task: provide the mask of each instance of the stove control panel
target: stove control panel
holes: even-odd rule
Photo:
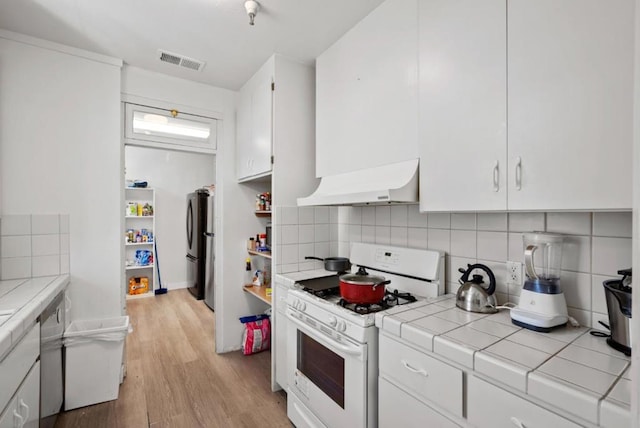
[[[375,254],[375,258],[376,262],[386,266],[394,266],[398,264],[400,256],[400,253],[396,251],[392,251],[388,249],[376,249]]]

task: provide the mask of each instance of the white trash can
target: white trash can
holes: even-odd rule
[[[124,343],[126,336],[130,331],[129,316],[105,319],[73,321],[64,333],[65,359],[65,399],[64,410],[69,410],[116,399],[118,398]]]

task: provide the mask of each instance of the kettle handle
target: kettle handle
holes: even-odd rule
[[[467,282],[470,274],[474,269],[480,269],[486,272],[489,278],[489,285],[486,289],[487,294],[491,295],[495,292],[496,288],[496,282],[495,277],[491,269],[486,266],[482,264],[472,264],[474,265],[469,264],[467,270],[463,274],[460,280],[462,283]],[[462,271],[462,269],[459,270]]]

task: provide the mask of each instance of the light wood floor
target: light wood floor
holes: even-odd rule
[[[217,355],[214,351],[214,313],[201,301],[196,301],[185,289],[169,291],[166,295],[128,301],[127,306],[134,332],[126,340],[127,376],[121,386],[118,400],[61,413],[55,427],[129,428],[148,427],[158,428],[225,427],[292,427],[286,415],[286,396],[283,392],[273,393],[270,389],[270,352],[264,352],[249,356],[236,352]]]

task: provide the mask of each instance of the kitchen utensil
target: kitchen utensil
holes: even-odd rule
[[[632,269],[618,270],[618,274],[623,275],[623,279],[613,279],[604,281],[605,296],[607,305],[610,330],[610,336],[607,340],[608,344],[615,349],[627,355],[631,355],[631,342],[630,325],[629,321],[632,316],[632,290],[631,283]]]
[[[312,259],[322,261],[324,262],[324,269],[329,271],[340,272],[348,272],[351,268],[351,264],[349,259],[345,257],[333,257],[323,258],[312,256],[306,256],[305,259]]]
[[[463,274],[459,281],[462,285],[459,288],[456,295],[456,306],[466,311],[482,313],[494,313],[498,311],[496,308],[497,303],[494,294],[496,287],[496,282],[494,274],[487,266],[480,264],[468,264],[467,269],[461,268],[458,270]],[[472,275],[472,279],[469,281],[469,275],[476,269],[484,270],[489,278],[489,284],[485,287],[482,275],[476,274]]]
[[[342,298],[349,303],[364,304],[376,304],[383,300],[385,293],[385,286],[392,282],[384,277],[375,275],[369,275],[364,268],[360,267],[357,273],[353,274],[347,274],[339,276],[340,282],[340,293]]]
[[[511,310],[512,322],[516,325],[539,332],[550,332],[553,328],[565,325],[568,320],[568,315],[565,297],[560,284],[560,274],[562,263],[562,255],[564,236],[545,233],[525,233],[523,237],[526,280],[521,291],[518,306]]]

